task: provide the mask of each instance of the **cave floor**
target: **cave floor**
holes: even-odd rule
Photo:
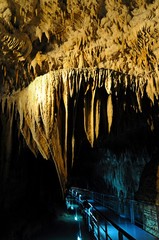
[[[39,232],[36,236],[35,234],[33,240],[74,240],[78,239],[77,240],[83,239],[81,240],[89,240],[91,239],[89,233],[88,233],[82,217],[79,213],[78,218],[78,219],[76,222],[75,217],[75,212],[73,211],[68,211],[67,209],[62,212],[59,215],[56,220],[53,221],[52,225],[49,224],[47,227],[41,229],[40,234]],[[81,238],[78,237],[82,236],[81,237]]]
[[[18,215],[7,216],[5,221],[1,222],[2,227],[0,230],[0,240],[81,240],[78,238],[81,232],[82,240],[92,240],[92,239],[86,228],[83,218],[79,212],[78,215],[78,219],[75,220],[76,213],[75,210],[68,209],[63,205],[60,209],[59,205],[56,210],[56,215],[54,212],[44,213],[44,211],[38,211],[31,214],[26,212],[20,216]]]

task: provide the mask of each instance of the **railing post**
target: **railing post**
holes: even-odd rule
[[[123,235],[119,230],[118,232],[118,236],[119,240],[123,240]]]
[[[97,226],[98,230],[97,228],[98,234],[98,240],[100,240],[100,229],[99,216],[97,216]]]
[[[94,193],[92,191],[92,200],[94,200]]]
[[[91,226],[90,228],[91,220],[91,209],[89,207],[88,211],[88,215],[87,213],[88,217],[88,227],[90,233]]]
[[[118,215],[122,214],[121,213],[121,203],[120,198],[117,203],[118,205]]]
[[[92,228],[92,232],[95,237],[95,229],[93,220],[91,218]]]
[[[108,240],[108,232],[107,225],[107,221],[105,221],[105,239]]]
[[[102,194],[103,197],[102,202],[104,208],[104,194]]]
[[[89,229],[88,222],[88,215],[86,211],[84,211],[84,215],[87,228],[88,227]]]
[[[79,194],[79,199],[78,199],[80,203],[81,201],[81,194]]]
[[[131,222],[133,225],[135,221],[134,216],[134,200],[131,200],[130,211]]]

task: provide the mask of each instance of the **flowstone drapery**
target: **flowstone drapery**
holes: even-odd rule
[[[64,192],[67,180],[67,177],[72,165],[74,158],[74,151],[76,142],[75,135],[76,121],[79,117],[83,123],[84,131],[88,141],[92,147],[99,139],[101,119],[106,117],[105,121],[107,124],[105,132],[110,133],[113,122],[113,105],[120,101],[121,90],[126,96],[128,91],[133,93],[135,93],[132,107],[137,112],[142,112],[142,98],[145,94],[150,99],[150,103],[153,104],[158,98],[159,89],[158,78],[137,77],[124,74],[108,69],[73,69],[54,71],[48,73],[42,76],[37,77],[28,87],[21,91],[15,93],[9,97],[2,99],[3,109],[7,102],[8,109],[15,109],[19,114],[20,123],[19,124],[20,129],[29,147],[36,156],[38,151],[39,151],[45,159],[53,159],[56,167],[63,192]],[[77,108],[80,104],[83,109],[83,116],[77,116]],[[82,100],[79,101],[79,95],[83,92]],[[124,103],[122,111],[124,111],[124,108],[130,103]],[[104,90],[102,94],[97,93],[100,89]],[[152,129],[153,121],[149,122],[148,123]],[[106,108],[103,110],[103,105]]]

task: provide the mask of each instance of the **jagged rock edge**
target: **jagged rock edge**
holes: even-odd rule
[[[85,90],[84,97],[87,102],[86,96],[89,90],[92,95],[90,108],[84,104],[84,128],[87,138],[93,148],[95,140],[98,138],[99,130],[95,128],[95,123],[99,124],[98,120],[100,119],[100,111],[94,104],[94,98],[97,88],[104,87],[108,96],[107,107],[108,135],[110,131],[113,119],[113,113],[112,90],[117,96],[118,92],[118,86],[121,85],[125,90],[129,87],[135,93],[138,100],[138,111],[143,111],[140,103],[145,92],[150,99],[154,104],[154,99],[158,99],[159,88],[158,79],[154,78],[154,75],[150,78],[143,76],[132,76],[114,71],[111,69],[62,69],[62,70],[50,72],[42,76],[37,77],[27,88],[10,96],[1,99],[2,108],[3,112],[6,103],[8,113],[16,111],[19,113],[20,123],[20,129],[27,143],[27,144],[35,155],[39,151],[45,159],[53,159],[56,167],[63,192],[64,192],[67,180],[68,171],[67,166],[67,150],[69,146],[67,141],[69,132],[68,125],[68,106],[69,98],[75,98],[76,100],[74,106],[76,109],[77,105],[77,98],[82,85]],[[65,112],[65,121],[60,119],[61,118],[60,113],[57,112],[61,102],[63,101]],[[60,121],[64,121],[64,135],[65,137],[64,144],[61,140],[61,125]],[[74,128],[72,131],[72,144],[74,141]],[[74,154],[74,149],[72,149],[72,153]],[[74,158],[72,154],[72,162]],[[76,115],[71,117],[76,118]],[[95,111],[98,109],[99,112]]]

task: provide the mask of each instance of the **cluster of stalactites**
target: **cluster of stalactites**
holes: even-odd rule
[[[86,136],[92,147],[99,136],[100,121],[103,113],[102,105],[102,101],[106,101],[106,108],[105,110],[107,118],[107,129],[108,135],[111,130],[113,119],[113,101],[114,97],[118,97],[121,87],[124,94],[127,94],[127,89],[128,89],[135,93],[138,101],[138,106],[133,107],[139,111],[142,111],[140,102],[145,93],[154,103],[154,99],[158,99],[159,87],[158,80],[153,76],[149,77],[136,77],[114,71],[110,69],[63,69],[63,70],[48,72],[50,73],[38,77],[26,88],[20,92],[14,94],[7,98],[7,104],[12,110],[11,105],[18,111],[20,120],[20,129],[28,145],[36,156],[38,150],[45,159],[54,159],[61,184],[62,189],[64,190],[67,179],[68,170],[68,150],[72,149],[71,156],[73,162],[74,156],[75,133],[77,106],[79,103],[79,95],[82,88],[83,95],[83,118],[82,120]],[[97,91],[102,88],[105,89],[105,94],[106,98],[104,100],[96,96]],[[6,101],[5,97],[2,102],[3,108],[4,108]],[[72,121],[71,130],[69,122],[70,118]],[[70,107],[74,109],[69,111]]]

